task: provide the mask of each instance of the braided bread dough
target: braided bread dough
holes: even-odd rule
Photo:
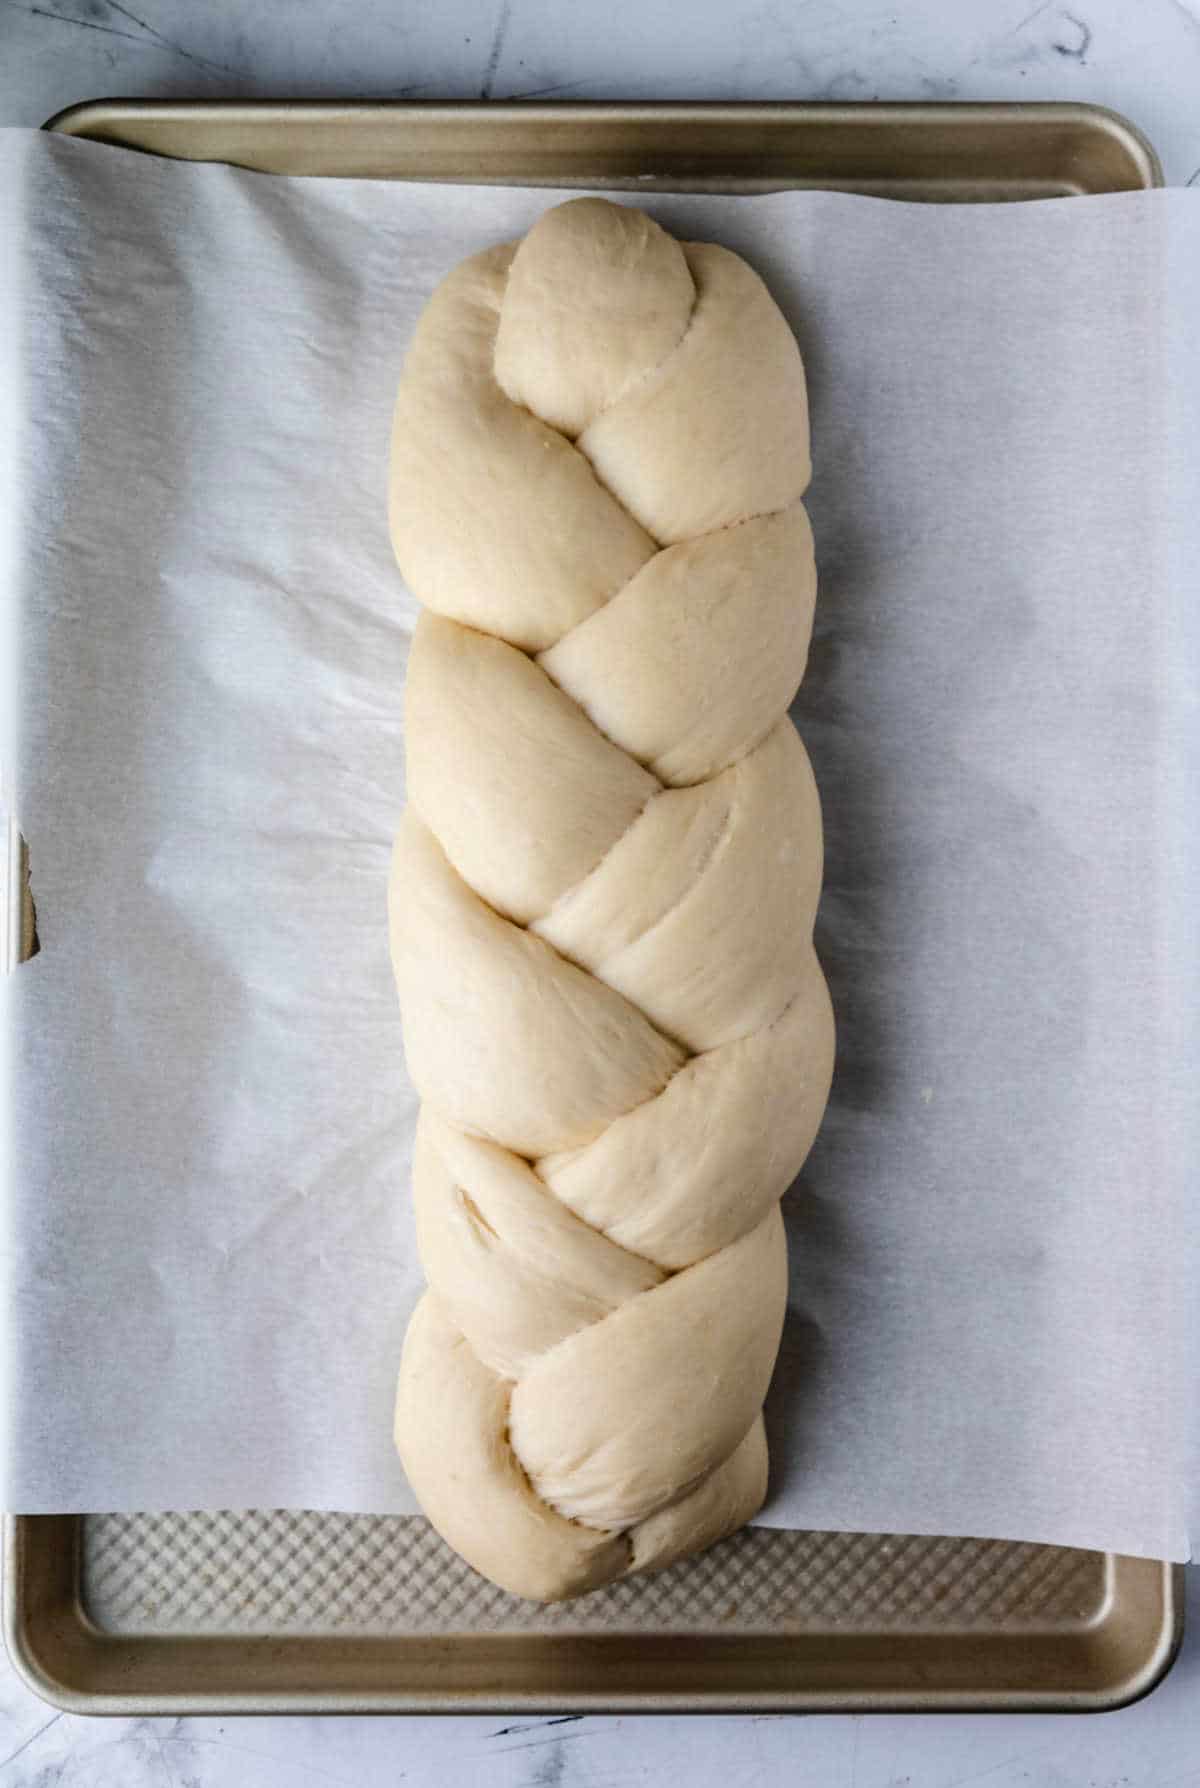
[[[419,1244],[430,1287],[409,1325],[399,1377],[395,1438],[411,1484],[436,1529],[481,1573],[521,1596],[556,1600],[697,1550],[748,1521],[765,1496],[767,1459],[761,1412],[787,1303],[786,1247],[778,1201],[812,1145],[833,1067],[833,1016],[811,938],[822,868],[821,814],[809,760],[785,710],[803,673],[816,590],[812,540],[801,498],[810,477],[805,379],[796,343],[761,281],[738,257],[712,244],[679,244],[637,210],[587,198],[548,211],[524,239],[471,257],[438,287],[420,321],[401,379],[393,440],[389,515],[398,563],[423,606],[406,684],[409,804],[396,844],[389,895],[392,949],[411,1075],[423,1101],[413,1172]]]

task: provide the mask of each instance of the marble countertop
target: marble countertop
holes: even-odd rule
[[[599,0],[311,0],[299,7],[282,0],[0,0],[0,124],[35,125],[73,101],[109,95],[491,98],[1069,100],[1100,102],[1128,115],[1155,143],[1169,184],[1200,184],[1200,0],[723,0],[645,0],[623,11]],[[5,1788],[290,1788],[340,1782],[358,1788],[452,1788],[484,1778],[496,1788],[627,1788],[664,1779],[732,1788],[777,1782],[826,1788],[1019,1788],[1200,1788],[1200,1570],[1188,1576],[1191,1632],[1175,1670],[1149,1699],[1111,1716],[990,1717],[668,1718],[153,1719],[97,1721],[47,1709],[0,1660],[0,1783]]]
[[[300,7],[283,0],[134,0],[0,0],[0,124],[35,124],[72,101],[108,95],[622,99],[1075,100],[1101,103],[1128,114],[1154,141],[1170,184],[1200,183],[1200,0],[839,0],[646,0],[624,7],[586,0],[310,0]]]

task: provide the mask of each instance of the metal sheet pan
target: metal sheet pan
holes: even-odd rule
[[[914,200],[997,201],[1139,189],[1163,184],[1153,148],[1131,123],[1103,107],[1060,104],[547,104],[139,101],[106,100],[72,107],[49,122],[52,129],[176,158],[223,161],[266,172],[509,184],[754,191],[794,188],[835,189]]]
[[[1182,1633],[1182,1571],[1163,1563],[1061,1548],[961,1539],[748,1530],[702,1557],[550,1610],[523,1603],[477,1578],[421,1520],[255,1510],[238,1513],[10,1517],[5,1534],[4,1631],[17,1668],[53,1704],[88,1713],[323,1711],[1100,1709],[1121,1705],[1152,1688],[1169,1666]],[[265,171],[436,180],[745,191],[817,186],[923,200],[1010,200],[1161,185],[1155,153],[1133,127],[1113,114],[1087,106],[389,105],[103,101],[62,113],[53,128],[168,156],[229,161]],[[20,949],[33,948],[33,909],[21,898]]]

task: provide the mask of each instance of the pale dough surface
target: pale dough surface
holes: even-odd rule
[[[761,1409],[781,1337],[788,1279],[780,1199],[814,1141],[832,1075],[833,1017],[811,940],[822,871],[821,813],[809,759],[785,711],[804,672],[816,587],[811,533],[801,500],[810,476],[805,377],[794,338],[756,273],[715,244],[680,244],[633,207],[580,199],[547,212],[522,242],[487,250],[456,268],[430,299],[405,360],[393,435],[389,517],[399,565],[424,608],[412,648],[406,699],[410,802],[394,850],[388,909],[409,1068],[424,1104],[413,1169],[418,1238],[429,1285],[405,1339],[396,1410],[396,1441],[412,1486],[435,1527],[473,1566],[507,1589],[538,1600],[566,1597],[707,1546],[750,1519],[766,1494],[767,1456]]]

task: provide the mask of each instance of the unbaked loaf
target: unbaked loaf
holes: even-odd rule
[[[821,814],[810,763],[786,711],[804,670],[817,583],[803,500],[810,473],[805,379],[796,342],[761,280],[740,258],[711,243],[679,243],[636,208],[584,198],[548,211],[523,240],[478,253],[446,277],[423,312],[402,373],[392,444],[389,518],[399,566],[422,606],[405,694],[409,803],[395,847],[389,893],[391,946],[410,1072],[423,1102],[413,1166],[417,1232],[429,1286],[408,1327],[399,1376],[395,1439],[411,1484],[434,1526],[479,1572],[522,1597],[560,1599],[698,1550],[748,1521],[766,1494],[767,1454],[761,1411],[784,1323],[788,1269],[779,1201],[814,1140],[831,1079],[834,1021],[811,939],[822,870]]]

